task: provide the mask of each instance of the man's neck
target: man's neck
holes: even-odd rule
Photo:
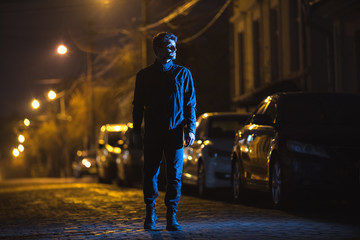
[[[157,58],[157,61],[162,64],[163,64],[163,65],[168,63],[172,60],[170,59],[161,59]]]

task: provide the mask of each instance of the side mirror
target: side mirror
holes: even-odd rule
[[[269,115],[261,114],[257,114],[253,117],[252,122],[254,124],[260,125],[264,125],[273,126],[274,125],[273,120]]]

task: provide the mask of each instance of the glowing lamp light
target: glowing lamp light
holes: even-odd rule
[[[21,133],[18,137],[18,141],[21,143],[23,143],[25,140],[25,138]]]
[[[38,109],[40,106],[40,102],[36,99],[34,99],[31,104],[33,109]]]
[[[66,54],[67,52],[67,47],[65,45],[61,45],[57,48],[57,52],[62,55]]]
[[[14,148],[12,152],[12,153],[14,157],[18,157],[20,154],[19,150],[16,148]]]
[[[31,123],[29,119],[25,118],[24,121],[24,125],[28,127],[29,125],[30,127],[30,123]]]
[[[19,152],[23,152],[24,150],[24,146],[21,144],[19,144],[18,147]]]
[[[57,95],[55,91],[51,90],[48,92],[48,97],[50,100],[54,100],[55,99]]]

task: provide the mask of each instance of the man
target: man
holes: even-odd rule
[[[144,228],[150,230],[156,230],[156,221],[155,202],[158,196],[158,190],[157,181],[162,157],[164,152],[166,162],[167,186],[166,192],[165,203],[167,210],[167,224],[166,229],[170,231],[182,230],[176,219],[176,215],[181,192],[181,179],[183,164],[183,156],[184,134],[185,136],[185,146],[192,145],[194,141],[196,124],[195,107],[196,103],[195,92],[191,73],[187,68],[172,63],[176,58],[176,47],[177,37],[171,33],[163,32],[157,34],[153,39],[153,47],[156,57],[155,63],[137,73],[133,104],[133,113],[134,141],[135,145],[141,146],[141,126],[143,115],[145,112],[144,157],[144,183],[143,187],[144,199],[146,206],[146,216],[144,224]]]

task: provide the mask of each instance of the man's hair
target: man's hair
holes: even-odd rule
[[[175,40],[173,41],[177,42],[177,36],[169,32],[161,32],[157,34],[153,37],[153,49],[156,56],[158,52],[158,49],[162,47],[170,40]]]

